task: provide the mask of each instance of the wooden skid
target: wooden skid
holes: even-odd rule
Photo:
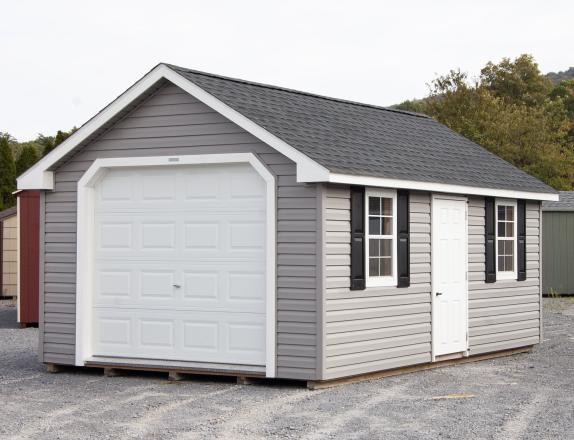
[[[116,377],[124,375],[124,370],[113,368],[111,368],[107,367],[103,369],[104,376],[109,377]]]
[[[85,367],[92,368],[102,368],[105,376],[110,377],[114,377],[123,375],[128,371],[145,371],[149,372],[168,373],[168,380],[173,381],[180,381],[191,378],[193,376],[216,376],[237,377],[237,384],[250,384],[257,379],[264,379],[266,375],[262,374],[252,373],[241,371],[221,370],[221,371],[205,369],[184,368],[180,368],[157,366],[148,366],[124,364],[111,364],[99,362],[88,362]]]
[[[323,381],[307,381],[307,388],[311,390],[316,390],[371,380],[411,373],[443,367],[467,363],[498,358],[532,351],[532,346],[518,348],[500,351],[461,358],[443,360],[436,362],[416,365],[381,371],[363,374],[355,376]]]
[[[51,363],[46,363],[46,368],[48,373],[58,373],[64,371],[64,370],[66,367],[62,365]]]

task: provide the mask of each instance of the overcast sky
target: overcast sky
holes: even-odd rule
[[[487,61],[529,53],[534,55],[543,72],[563,70],[574,64],[574,1],[487,0],[473,1],[344,1],[330,0],[279,1],[221,0],[199,1],[146,0],[44,1],[17,0],[0,2],[0,131],[10,133],[21,141],[82,124],[160,61],[210,72],[380,105],[391,105],[410,98],[426,96],[428,83],[437,75],[458,67],[475,77]]]

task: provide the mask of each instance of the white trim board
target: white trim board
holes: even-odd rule
[[[70,137],[18,178],[18,190],[33,189],[54,190],[54,175],[50,169],[91,135],[123,111],[138,98],[161,80],[166,79],[189,93],[197,99],[213,109],[296,163],[297,164],[297,182],[329,182],[387,188],[398,188],[472,195],[477,195],[538,200],[558,201],[558,194],[542,193],[474,187],[437,183],[433,183],[333,173],[329,170],[204,90],[166,65],[159,64],[116,99],[81,127]]]
[[[523,191],[500,189],[496,189],[449,184],[434,182],[425,182],[364,176],[330,173],[328,182],[354,185],[416,190],[443,193],[470,195],[495,196],[495,197],[521,199],[557,201],[559,194],[529,192]]]
[[[123,167],[172,166],[199,164],[249,163],[266,182],[266,288],[267,292],[266,303],[266,376],[271,378],[276,376],[276,184],[274,175],[251,153],[232,153],[228,154],[212,154],[172,156],[110,158],[95,160],[78,183],[77,254],[76,292],[80,292],[76,297],[76,322],[83,325],[76,325],[76,345],[75,364],[82,367],[93,355],[91,347],[92,335],[91,309],[93,282],[94,206],[94,185],[110,168]]]

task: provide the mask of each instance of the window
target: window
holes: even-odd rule
[[[365,207],[367,220],[366,245],[367,278],[366,282],[367,286],[389,286],[396,285],[396,192],[392,191],[372,190],[367,190]]]
[[[496,200],[496,256],[497,279],[517,279],[516,269],[517,265],[517,240],[516,201]]]

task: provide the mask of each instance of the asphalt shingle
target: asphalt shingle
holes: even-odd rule
[[[543,211],[574,211],[574,191],[559,191],[559,201],[543,201],[542,206]]]
[[[546,193],[556,193],[553,189],[445,126],[424,115],[320,96],[302,92],[209,74],[175,66],[168,66],[220,100],[331,171],[335,173],[461,185],[486,188],[505,189]]]

